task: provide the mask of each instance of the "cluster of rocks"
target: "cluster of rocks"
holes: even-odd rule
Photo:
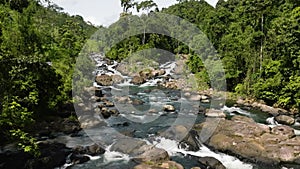
[[[124,82],[124,78],[122,76],[118,75],[111,75],[104,74],[100,75],[97,75],[95,79],[95,81],[96,81],[98,85],[103,86],[110,86],[114,84],[119,84],[123,82]]]
[[[68,161],[72,165],[85,162],[91,159],[86,155],[93,155],[91,156],[103,154],[106,151],[102,147],[96,144],[84,147],[79,147],[72,149],[65,146],[67,145],[60,143],[45,141],[42,142],[38,143],[40,154],[37,158],[28,153],[25,153],[21,150],[16,149],[4,151],[5,152],[0,153],[0,167],[3,169],[21,168],[28,169],[51,169],[62,166]]]
[[[140,71],[138,75],[133,76],[132,80],[131,81],[132,84],[139,85],[145,83],[147,80],[152,79],[156,77],[164,75],[166,73],[165,70],[161,69],[158,70],[154,69],[145,69],[147,70]]]
[[[294,125],[296,121],[299,121],[300,123],[300,118],[298,117],[299,113],[296,111],[288,111],[284,109],[280,108],[276,108],[269,106],[262,102],[258,102],[253,100],[245,99],[239,99],[236,101],[237,105],[237,106],[248,107],[260,110],[260,111],[265,112],[275,117],[275,119],[279,124],[288,125]]]
[[[300,164],[300,136],[295,136],[293,128],[284,125],[271,128],[266,125],[256,123],[253,119],[247,117],[241,116],[235,116],[230,120],[222,119],[221,118],[212,136],[204,143],[218,151],[227,152],[231,153],[237,156],[245,158],[253,161],[254,162],[260,162],[268,164],[291,163]],[[203,122],[205,123],[198,124],[194,126],[195,131],[199,132],[204,129],[212,126],[207,122]]]
[[[94,145],[84,146],[86,147],[80,146],[75,147],[72,149],[72,153],[69,155],[69,159],[68,163],[71,163],[72,165],[85,163],[86,162],[90,160],[90,157],[88,156],[97,156],[105,153],[105,149],[101,146],[98,144],[92,144]]]
[[[110,152],[111,151],[115,151],[120,152],[126,154],[127,154],[138,164],[132,169],[184,169],[184,167],[180,164],[172,160],[169,155],[167,151],[163,149],[157,148],[155,146],[146,144],[146,142],[144,141],[139,140],[135,139],[121,139],[111,146]],[[200,158],[199,159],[199,166],[195,167],[192,168],[195,169],[201,169],[200,167],[204,168],[225,169],[221,162],[214,158],[210,157],[202,157]]]

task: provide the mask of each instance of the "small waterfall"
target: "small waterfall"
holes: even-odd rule
[[[201,148],[198,152],[188,151],[179,147],[179,143],[173,140],[168,139],[161,137],[157,137],[151,144],[156,146],[157,148],[161,148],[166,150],[169,154],[169,155],[174,156],[179,153],[180,153],[186,156],[186,155],[190,155],[198,157],[213,157],[217,159],[228,169],[252,169],[253,167],[251,164],[245,163],[235,157],[221,153],[216,153],[212,151],[207,147],[205,145],[201,144]]]
[[[277,121],[276,121],[274,117],[271,117],[266,119],[267,125],[268,123],[270,127],[273,127],[279,125]]]
[[[251,117],[251,113],[247,111],[240,109],[242,108],[234,107],[230,107],[230,108],[226,106],[225,106],[220,110],[227,112],[229,112],[231,116],[232,115],[237,115],[237,113],[243,115],[250,117]]]

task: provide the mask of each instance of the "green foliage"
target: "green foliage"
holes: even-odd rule
[[[215,9],[211,7],[204,1],[183,1],[162,11],[168,13],[177,15],[197,25],[209,38],[221,56],[226,73],[227,88],[231,91],[235,91],[241,95],[249,95],[266,101],[270,105],[275,104],[285,108],[294,108],[299,109],[299,80],[300,60],[299,35],[300,7],[298,1],[287,1],[281,0],[277,1],[267,0],[239,0],[230,0],[226,1],[219,1]],[[203,65],[199,57],[191,56],[188,62],[189,66],[193,73],[203,72]]]
[[[85,23],[81,17],[77,16],[70,16],[64,13],[58,12],[59,8],[51,5],[46,8],[40,5],[39,1],[31,0],[15,0],[11,1],[0,1],[0,8],[0,89],[0,121],[1,133],[4,137],[0,139],[1,144],[10,141],[18,141],[20,146],[24,151],[38,155],[36,141],[30,134],[32,126],[42,117],[58,109],[60,105],[72,101],[71,94],[71,82],[75,60],[83,45],[87,37],[91,35],[96,28]]]

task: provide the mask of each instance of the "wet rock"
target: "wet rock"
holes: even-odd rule
[[[219,123],[216,127],[213,134],[205,143],[217,150],[232,153],[245,158],[256,162],[260,162],[269,164],[288,163],[293,163],[300,164],[300,136],[295,136],[294,131],[291,127],[285,126],[277,126],[271,129],[270,131],[270,127],[266,125],[256,123],[250,118],[242,116],[235,116],[230,120],[220,119]],[[194,127],[199,133],[202,130],[211,126],[208,121]]]
[[[132,83],[136,85],[139,85],[144,83],[147,81],[142,77],[138,76],[134,76],[131,82]]]
[[[50,169],[61,166],[66,162],[66,159],[71,150],[67,148],[64,144],[59,143],[41,142],[39,145],[39,147],[41,154],[38,158],[34,159],[31,159],[26,162],[26,164],[25,168],[33,169],[37,168]],[[24,165],[23,167],[20,168],[24,168]]]
[[[206,117],[219,118],[226,118],[226,115],[223,111],[214,109],[208,109],[205,114]]]
[[[106,101],[104,102],[106,107],[114,107],[114,103],[109,101]]]
[[[189,135],[189,132],[185,126],[181,125],[175,125],[177,126],[173,126],[167,130],[160,134],[160,136],[170,139],[172,139],[180,141],[187,136],[188,133]]]
[[[108,75],[100,75],[95,77],[97,78],[95,79],[98,85],[105,86],[111,86],[113,83],[112,77]]]
[[[105,108],[105,107],[101,109],[101,116],[105,119],[109,119],[107,118],[111,117],[111,113],[108,108]]]
[[[84,155],[80,154],[72,154],[70,157],[71,162],[74,164],[81,164],[86,162],[90,160],[90,158]]]
[[[146,163],[138,165],[133,168],[134,169],[184,169],[182,165],[177,163],[173,161],[167,161],[165,162],[156,164],[154,163],[149,163],[149,162],[145,164]]]
[[[144,79],[149,79],[153,77],[152,75],[152,71],[149,69],[144,70],[139,72],[140,77],[142,77]]]
[[[164,105],[163,108],[163,110],[168,112],[175,111],[175,107],[172,105]]]
[[[206,110],[206,108],[200,105],[199,106],[199,113],[204,113]]]
[[[271,133],[277,135],[279,137],[284,137],[291,138],[295,136],[294,129],[288,126],[277,126],[273,128],[272,127]],[[300,143],[299,144],[300,146]]]
[[[111,151],[115,151],[119,152],[133,156],[138,155],[140,153],[139,149],[144,145],[146,145],[146,143],[145,141],[141,141],[136,139],[121,139],[119,140],[111,146]]]
[[[191,95],[191,93],[190,92],[186,92],[182,95],[185,97],[189,98]]]
[[[226,169],[226,167],[218,160],[212,157],[200,157],[199,160],[200,163],[208,167],[208,168],[215,169]]]
[[[192,129],[180,143],[181,147],[190,151],[196,151],[200,150],[200,146],[196,137],[197,135],[197,133],[193,130]]]
[[[101,145],[97,144],[92,144],[94,145],[86,146],[86,153],[84,153],[92,156],[95,156],[100,155],[105,153],[105,150]]]
[[[89,99],[93,102],[100,102],[100,97],[94,96],[93,96]]]
[[[239,98],[236,102],[238,103],[236,104],[243,106],[256,108],[262,111],[270,114],[274,116],[283,115],[293,115],[293,113],[291,112],[287,112],[289,111],[279,108],[275,108],[267,105],[262,102],[255,102],[254,100],[244,99]]]
[[[201,95],[201,100],[208,100],[209,98],[209,96],[203,95]]]
[[[3,169],[15,169],[24,168],[24,166],[29,165],[29,167],[28,168],[33,165],[27,163],[27,161],[33,158],[30,154],[26,153],[25,153],[22,151],[17,151],[15,152],[4,152],[6,153],[1,152],[0,155],[0,168]],[[30,161],[29,163],[31,163]]]
[[[165,74],[166,73],[164,69],[159,69],[161,70],[152,70],[151,72],[151,76],[154,77],[160,76]]]
[[[71,118],[68,118],[64,119],[60,125],[56,125],[59,126],[60,126],[59,129],[56,130],[61,130],[63,133],[68,134],[76,133],[80,131],[81,129],[79,122],[77,119],[71,120],[69,119]]]
[[[210,100],[206,99],[208,100],[201,100],[202,103],[210,103]]]
[[[166,88],[171,89],[178,89],[178,86],[176,82],[175,81],[171,81],[170,82],[166,82],[162,85]]]
[[[295,123],[295,119],[289,116],[285,115],[278,115],[280,116],[276,116],[275,119],[278,123],[288,125],[293,125]]]
[[[116,109],[110,109],[109,111],[112,116],[116,116],[120,114],[118,110]]]
[[[71,156],[70,155],[70,159],[73,163],[78,164],[84,163],[90,160],[90,159],[87,155],[93,156],[97,156],[105,153],[105,149],[101,146],[98,144],[92,144],[94,145],[84,146],[86,147],[80,146],[78,146],[73,148],[73,152]]]
[[[153,114],[159,113],[157,112],[159,111],[155,109],[152,109],[148,110],[148,113]]]
[[[129,102],[130,100],[131,99],[127,96],[119,96],[121,97],[115,96],[114,98],[114,102],[115,101],[121,104],[125,104]]]
[[[112,75],[112,80],[114,84],[119,84],[124,82],[124,78],[122,76],[118,75]]]
[[[191,95],[189,99],[191,101],[200,101],[201,100],[201,96],[199,95],[194,95],[196,94],[192,95]]]
[[[134,157],[134,161],[139,162],[137,163],[146,162],[151,162],[158,163],[160,162],[169,160],[169,156],[166,150],[165,150],[148,145],[144,145],[138,149],[139,152],[143,152],[139,155]]]
[[[99,118],[97,118],[93,116],[86,115],[84,116],[79,116],[78,119],[80,122],[80,127],[83,129],[88,129],[101,126],[105,126],[107,125],[104,121]]]
[[[133,105],[142,105],[144,102],[142,100],[136,99],[132,99],[131,102]]]

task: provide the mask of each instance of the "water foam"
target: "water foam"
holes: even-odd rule
[[[213,157],[217,159],[228,169],[253,169],[253,165],[243,162],[237,158],[232,156],[221,153],[216,153],[212,151],[207,147],[205,145],[201,145],[201,149],[197,152],[189,151],[186,150],[178,147],[179,143],[173,140],[168,139],[164,138],[158,137],[152,144],[159,148],[165,149],[169,154],[174,156],[178,153],[180,153],[184,155],[190,155],[198,157]]]

